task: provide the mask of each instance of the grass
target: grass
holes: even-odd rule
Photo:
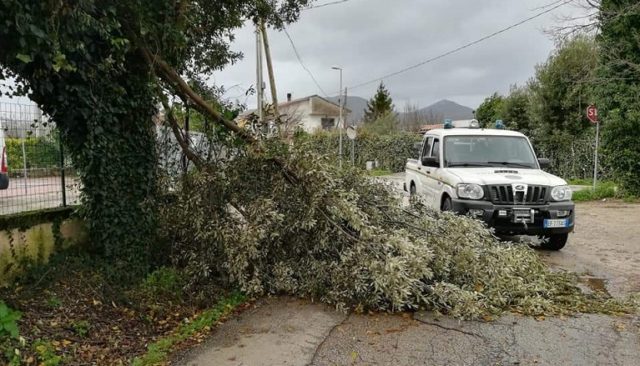
[[[391,171],[383,169],[375,169],[368,171],[368,174],[376,177],[389,175],[393,174]]]
[[[148,350],[146,354],[133,360],[132,366],[148,366],[161,364],[165,363],[173,347],[179,343],[185,341],[198,333],[208,329],[222,318],[230,314],[235,308],[246,300],[245,296],[239,293],[235,293],[221,300],[212,308],[208,309],[198,316],[191,322],[183,324],[171,334],[156,341],[148,346]]]
[[[604,182],[597,185],[594,191],[592,188],[579,191],[573,193],[573,201],[580,202],[600,200],[608,198],[620,198],[618,192],[617,186],[612,182]]]
[[[573,179],[569,179],[567,180],[570,185],[590,186],[594,185],[593,184],[593,180],[591,179],[579,178],[575,178]]]

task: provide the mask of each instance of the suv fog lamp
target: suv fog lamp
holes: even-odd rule
[[[470,215],[475,217],[479,217],[484,215],[484,210],[480,209],[470,209],[469,212]]]
[[[480,185],[476,184],[463,184],[465,183],[457,185],[457,191],[458,197],[465,199],[469,199],[478,200],[482,199],[484,196],[484,190]]]
[[[499,210],[498,213],[499,216],[502,217],[506,217],[508,214],[507,210]]]
[[[571,200],[572,196],[572,189],[568,186],[557,186],[552,189],[551,194],[551,198],[555,201],[567,201]]]
[[[564,218],[569,216],[571,212],[572,211],[566,210],[560,210],[557,212],[557,216],[560,218]]]

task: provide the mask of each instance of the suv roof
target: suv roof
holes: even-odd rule
[[[489,136],[504,136],[527,137],[521,133],[514,131],[493,129],[465,128],[453,128],[449,129],[435,129],[428,132],[424,135],[440,137],[453,136],[469,136],[467,135],[482,136],[484,135]]]

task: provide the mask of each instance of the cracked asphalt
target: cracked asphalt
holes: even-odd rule
[[[252,309],[218,327],[205,344],[173,362],[179,365],[203,366],[278,365],[500,365],[609,365],[640,366],[640,318],[637,314],[617,317],[591,314],[541,319],[508,314],[492,322],[460,321],[426,312],[396,314],[346,315],[326,306],[303,300],[279,297],[259,300]],[[560,270],[568,270],[584,274],[585,291],[604,290],[619,298],[640,290],[640,205],[617,202],[596,202],[577,205],[577,227],[566,248],[560,252],[539,252],[540,256],[553,267]]]

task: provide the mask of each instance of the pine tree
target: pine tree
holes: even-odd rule
[[[388,90],[381,81],[376,93],[371,100],[368,101],[366,110],[365,111],[364,121],[367,123],[373,122],[381,118],[389,115],[393,113],[394,109],[393,101]]]

